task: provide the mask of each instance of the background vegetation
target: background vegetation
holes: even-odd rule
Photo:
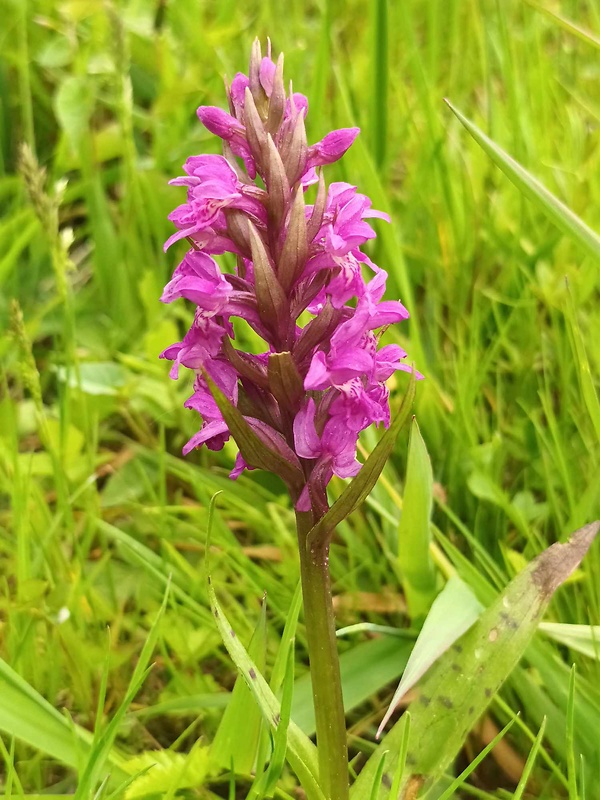
[[[487,582],[498,590],[544,547],[599,515],[600,414],[593,382],[600,366],[599,263],[515,189],[441,102],[445,96],[593,228],[600,229],[599,59],[600,33],[600,8],[591,0],[566,0],[551,6],[554,15],[518,0],[288,1],[133,0],[119,4],[89,0],[2,0],[0,35],[0,342],[2,386],[0,400],[0,655],[0,719],[6,795],[74,790],[77,766],[87,762],[67,729],[62,743],[50,705],[82,728],[96,731],[96,764],[107,756],[117,772],[144,769],[147,751],[163,748],[165,786],[153,771],[150,788],[172,797],[176,791],[231,793],[237,788],[228,771],[235,755],[238,790],[244,792],[260,738],[251,699],[242,694],[223,716],[236,677],[208,609],[203,565],[209,498],[219,489],[210,565],[222,605],[244,643],[254,636],[255,657],[270,675],[299,577],[290,509],[276,480],[256,472],[232,485],[226,477],[234,452],[179,454],[199,421],[181,406],[191,385],[171,382],[157,354],[184,332],[190,309],[160,305],[158,298],[182,251],[162,252],[172,227],[165,217],[183,195],[167,185],[189,154],[215,151],[219,142],[201,128],[194,111],[199,104],[224,105],[222,75],[246,69],[252,38],[271,36],[275,53],[285,51],[287,78],[309,98],[308,139],[315,142],[333,127],[359,124],[363,134],[342,162],[327,174],[356,184],[393,216],[370,253],[390,274],[389,292],[409,306],[412,321],[390,335],[404,345],[427,378],[418,388],[416,414],[433,465],[435,563],[454,566],[476,591]],[[531,797],[563,797],[587,776],[588,799],[600,780],[600,668],[593,640],[586,656],[541,634],[467,743],[462,766],[519,710],[522,716],[505,740],[470,778],[464,797],[510,797],[544,715],[548,723],[530,783]],[[405,638],[354,636],[341,640],[354,755],[366,752],[410,652],[412,624],[405,607],[397,542],[407,445],[406,436],[367,505],[340,529],[332,554],[339,627],[365,621],[407,629]],[[596,548],[553,602],[547,619],[567,623],[600,623],[600,550]],[[38,201],[32,205],[17,167],[20,142],[27,142],[47,172],[46,191],[59,200],[58,229],[29,164],[28,179]],[[296,633],[295,721],[312,731],[302,621]],[[208,777],[202,746],[217,735],[222,769]],[[100,775],[80,769],[80,797],[91,797]],[[155,665],[137,692],[147,654],[140,656],[150,630]],[[170,575],[170,598],[159,625],[152,628]],[[249,730],[242,744],[232,739],[242,717]],[[576,691],[569,694],[570,664],[577,663]],[[291,773],[281,785],[293,792]]]

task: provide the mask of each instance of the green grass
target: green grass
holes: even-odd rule
[[[412,320],[394,334],[428,378],[418,386],[415,414],[433,466],[434,563],[454,567],[486,603],[540,550],[600,515],[599,296],[600,166],[598,80],[600,13],[592,0],[546,5],[509,0],[415,0],[366,4],[353,0],[278,3],[135,0],[125,3],[0,0],[0,376],[0,656],[0,722],[5,796],[73,793],[92,797],[110,762],[111,782],[100,796],[120,796],[119,782],[147,767],[144,752],[165,747],[165,797],[180,787],[195,797],[202,783],[221,796],[249,790],[251,779],[206,771],[203,748],[216,736],[236,675],[212,618],[203,565],[211,495],[220,490],[212,532],[211,571],[221,606],[245,645],[258,630],[263,592],[267,593],[263,656],[268,677],[276,661],[280,687],[287,669],[279,645],[299,579],[292,516],[281,484],[263,473],[228,482],[233,450],[180,457],[181,448],[198,423],[182,406],[191,386],[171,382],[157,354],[183,332],[190,309],[163,306],[157,299],[182,250],[161,251],[181,191],[167,186],[189,154],[217,149],[194,115],[198,104],[224,105],[222,75],[245,70],[252,38],[271,36],[275,51],[285,51],[287,79],[309,96],[308,139],[315,142],[333,126],[360,125],[363,135],[328,178],[350,179],[393,216],[369,254],[390,273],[389,295],[403,298]],[[600,779],[600,666],[597,647],[581,653],[540,634],[485,716],[489,739],[477,728],[466,743],[454,776],[520,711],[503,741],[529,781],[511,772],[504,749],[485,759],[457,790],[460,797],[591,798]],[[331,559],[340,627],[362,621],[408,628],[397,548],[408,444],[406,431],[368,502],[339,528]],[[407,659],[410,639],[361,641],[342,639],[352,753],[367,752]],[[545,620],[558,623],[600,624],[600,550],[596,544],[572,580],[557,592]],[[41,224],[17,169],[20,142],[27,142],[47,171],[45,191],[60,197],[60,239],[51,212]],[[312,734],[303,621],[296,630],[293,715]],[[488,154],[443,103],[444,97],[497,148]],[[527,172],[516,177],[497,168],[499,148]],[[154,642],[153,668],[134,697],[148,655],[145,642]],[[296,779],[285,768],[280,791],[293,793]],[[533,192],[527,173],[536,176],[553,198]],[[264,765],[268,735],[259,735],[257,765]],[[10,735],[27,702],[19,739]],[[363,440],[368,451],[376,442],[375,432]]]

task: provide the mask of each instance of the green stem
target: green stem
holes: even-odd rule
[[[325,796],[331,800],[347,800],[349,794],[347,742],[340,669],[336,638],[329,569],[329,543],[317,543],[309,550],[306,545],[307,534],[314,524],[312,513],[296,513],[300,557],[304,610],[311,674],[314,707],[315,711],[320,780]]]

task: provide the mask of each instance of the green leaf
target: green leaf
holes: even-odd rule
[[[588,44],[600,50],[600,38],[590,31],[578,25],[561,15],[531,0],[525,0],[529,5],[541,12],[558,24],[561,28]]]
[[[70,387],[81,390],[84,394],[93,395],[114,396],[118,395],[120,390],[125,386],[129,378],[129,374],[126,369],[119,364],[112,362],[85,362],[78,365],[77,370],[73,369],[68,371],[62,366],[58,366],[57,373],[59,380],[68,382]]]
[[[69,76],[62,82],[55,96],[55,109],[57,118],[62,128],[69,139],[73,147],[77,147],[84,135],[88,134],[88,125],[95,103],[93,87],[89,79],[84,76]]]
[[[415,619],[424,616],[430,608],[436,593],[436,577],[430,555],[430,545],[431,541],[430,522],[433,492],[433,476],[431,464],[425,443],[421,435],[417,421],[413,418],[410,433],[405,487],[402,506],[402,512],[398,533],[399,562],[403,578],[403,584],[410,616]]]
[[[166,750],[156,750],[149,752],[145,752],[128,760],[125,765],[128,771],[143,773],[134,779],[125,793],[126,800],[167,792],[174,787],[178,789],[195,789],[202,786],[207,776],[210,762],[208,747],[202,747],[199,739],[188,754],[176,753]]]
[[[555,591],[579,564],[600,529],[600,522],[595,522],[576,531],[567,543],[556,543],[531,562],[525,570],[516,577],[470,630],[430,670],[421,684],[419,696],[410,707],[412,717],[411,736],[407,758],[407,773],[401,781],[402,798],[412,797],[425,785],[429,786],[441,776],[458,752],[468,733],[520,659],[536,630],[537,626]],[[383,740],[361,773],[352,791],[352,800],[365,798],[377,766],[376,758],[381,749],[389,750],[388,771],[394,771],[403,734],[401,720]],[[389,796],[390,774],[384,775],[379,796],[380,800]]]
[[[452,644],[472,626],[480,615],[483,608],[472,591],[461,579],[454,575],[449,580],[434,602],[416,642],[399,685],[377,732],[378,737],[403,697]]]
[[[268,725],[276,731],[281,721],[281,709],[276,697],[240,642],[219,605],[209,577],[208,593],[211,607],[220,633],[227,650],[258,704]],[[316,748],[307,736],[291,721],[288,728],[287,745],[287,759],[307,794],[310,800],[325,800],[318,783],[318,770]]]
[[[518,785],[513,795],[513,800],[521,800],[538,753],[541,747],[545,730],[546,722],[545,716],[539,731],[526,762],[523,772]]]
[[[259,744],[262,725],[262,714],[241,674],[237,679],[226,709],[223,715],[211,746],[211,762],[225,770],[232,768],[236,774],[250,775],[254,767]],[[259,670],[264,671],[266,664],[267,629],[266,624],[266,602],[263,602],[259,619],[248,647],[248,654]],[[240,736],[240,720],[244,720],[244,736]]]
[[[0,730],[55,758],[60,762],[72,767],[78,767],[90,748],[92,740],[92,734],[64,717],[10,667],[7,663],[0,659]],[[124,762],[114,749],[107,756],[113,770],[121,777],[125,777],[121,767]]]
[[[75,795],[75,800],[85,800],[92,795],[101,776],[112,749],[121,723],[130,705],[153,668],[148,666],[158,638],[160,622],[164,614],[168,600],[170,583],[167,582],[162,604],[151,627],[132,674],[126,693],[118,707],[112,714],[109,722],[103,731],[101,727],[101,717],[104,691],[100,691],[100,699],[93,743],[79,781]]]
[[[593,626],[589,625],[541,622],[539,630],[553,639],[573,650],[577,651],[597,660],[600,660],[600,625]]]
[[[600,258],[600,236],[585,223],[514,159],[487,136],[446,99],[447,105],[475,140],[518,189],[526,197],[548,216],[561,231],[576,241],[594,258]]]
[[[400,407],[390,426],[385,432],[363,465],[360,471],[317,524],[310,531],[307,538],[307,547],[317,538],[330,536],[338,525],[345,519],[364,501],[371,491],[380,475],[394,447],[398,434],[408,418],[415,397],[415,376],[412,372],[409,385]]]

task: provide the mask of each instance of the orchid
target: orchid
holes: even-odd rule
[[[174,362],[170,377],[177,378],[180,365],[195,372],[193,393],[184,405],[202,417],[200,429],[184,447],[185,455],[201,445],[217,451],[232,437],[240,449],[231,477],[235,479],[246,469],[265,468],[277,473],[285,481],[296,510],[316,714],[324,783],[330,796],[347,797],[347,760],[339,675],[333,639],[325,656],[318,637],[333,635],[328,566],[329,533],[314,543],[309,534],[328,515],[327,487],[333,476],[352,479],[362,471],[356,451],[360,433],[373,424],[390,425],[389,392],[385,382],[397,371],[417,372],[407,361],[407,353],[396,344],[380,345],[380,329],[408,319],[408,312],[398,300],[383,300],[388,275],[360,249],[377,234],[368,219],[389,222],[388,214],[372,209],[371,200],[345,181],[326,184],[322,168],[339,160],[359,135],[359,128],[336,129],[309,146],[304,125],[309,103],[303,95],[284,91],[282,55],[275,63],[255,42],[248,75],[236,74],[228,89],[229,112],[212,106],[198,108],[199,121],[223,142],[223,155],[192,156],[184,163],[184,174],[170,183],[187,188],[187,198],[169,217],[178,230],[166,241],[165,249],[184,238],[191,245],[160,298],[168,303],[181,297],[196,306],[194,322],[182,341],[169,346],[161,356]],[[232,319],[242,318],[264,342],[264,351],[254,355],[237,348]],[[237,262],[233,274],[222,271],[212,256],[231,253]],[[310,191],[316,195],[310,204],[304,198]]]
[[[340,159],[360,132],[356,127],[331,132],[315,145],[307,145],[304,124],[309,102],[300,94],[285,95],[281,57],[276,64],[269,56],[253,62],[250,76],[236,75],[229,89],[230,113],[214,107],[200,107],[197,115],[206,128],[223,140],[224,155],[190,156],[184,166],[185,175],[170,182],[187,188],[187,200],[169,216],[179,230],[165,244],[166,248],[183,238],[192,245],[162,294],[164,303],[181,297],[196,305],[195,321],[183,340],[166,349],[161,356],[174,360],[173,377],[177,377],[179,365],[212,375],[215,364],[228,365],[228,398],[236,405],[259,404],[263,424],[272,430],[274,446],[282,440],[304,458],[305,487],[318,469],[323,490],[334,473],[343,478],[356,473],[357,433],[373,423],[389,424],[388,393],[383,383],[397,370],[410,370],[405,352],[393,344],[378,350],[376,330],[409,317],[399,301],[382,301],[387,275],[359,249],[376,234],[367,219],[378,218],[389,222],[389,215],[371,208],[371,200],[349,183],[333,182],[326,191],[324,180],[314,170]],[[271,354],[290,353],[289,369],[300,382],[321,422],[324,442],[333,425],[348,468],[320,470],[319,459],[300,433],[308,402],[298,394],[285,408],[267,379]],[[235,351],[231,317],[244,318],[265,342],[265,352],[255,357]],[[214,408],[199,396],[210,392],[198,378],[187,406],[199,412],[207,424],[214,425]],[[229,438],[222,418],[218,438],[206,437],[202,430],[184,447],[186,452],[203,444],[216,448]],[[212,256],[229,252],[237,257],[236,274],[223,274]],[[308,329],[314,330],[333,307],[335,319],[305,348]],[[320,184],[314,204],[305,204],[304,194],[315,181]],[[297,508],[305,509],[307,492],[295,490]],[[301,327],[298,320],[307,311],[313,320]],[[265,188],[252,181],[261,176]],[[374,273],[370,281],[362,273]]]

